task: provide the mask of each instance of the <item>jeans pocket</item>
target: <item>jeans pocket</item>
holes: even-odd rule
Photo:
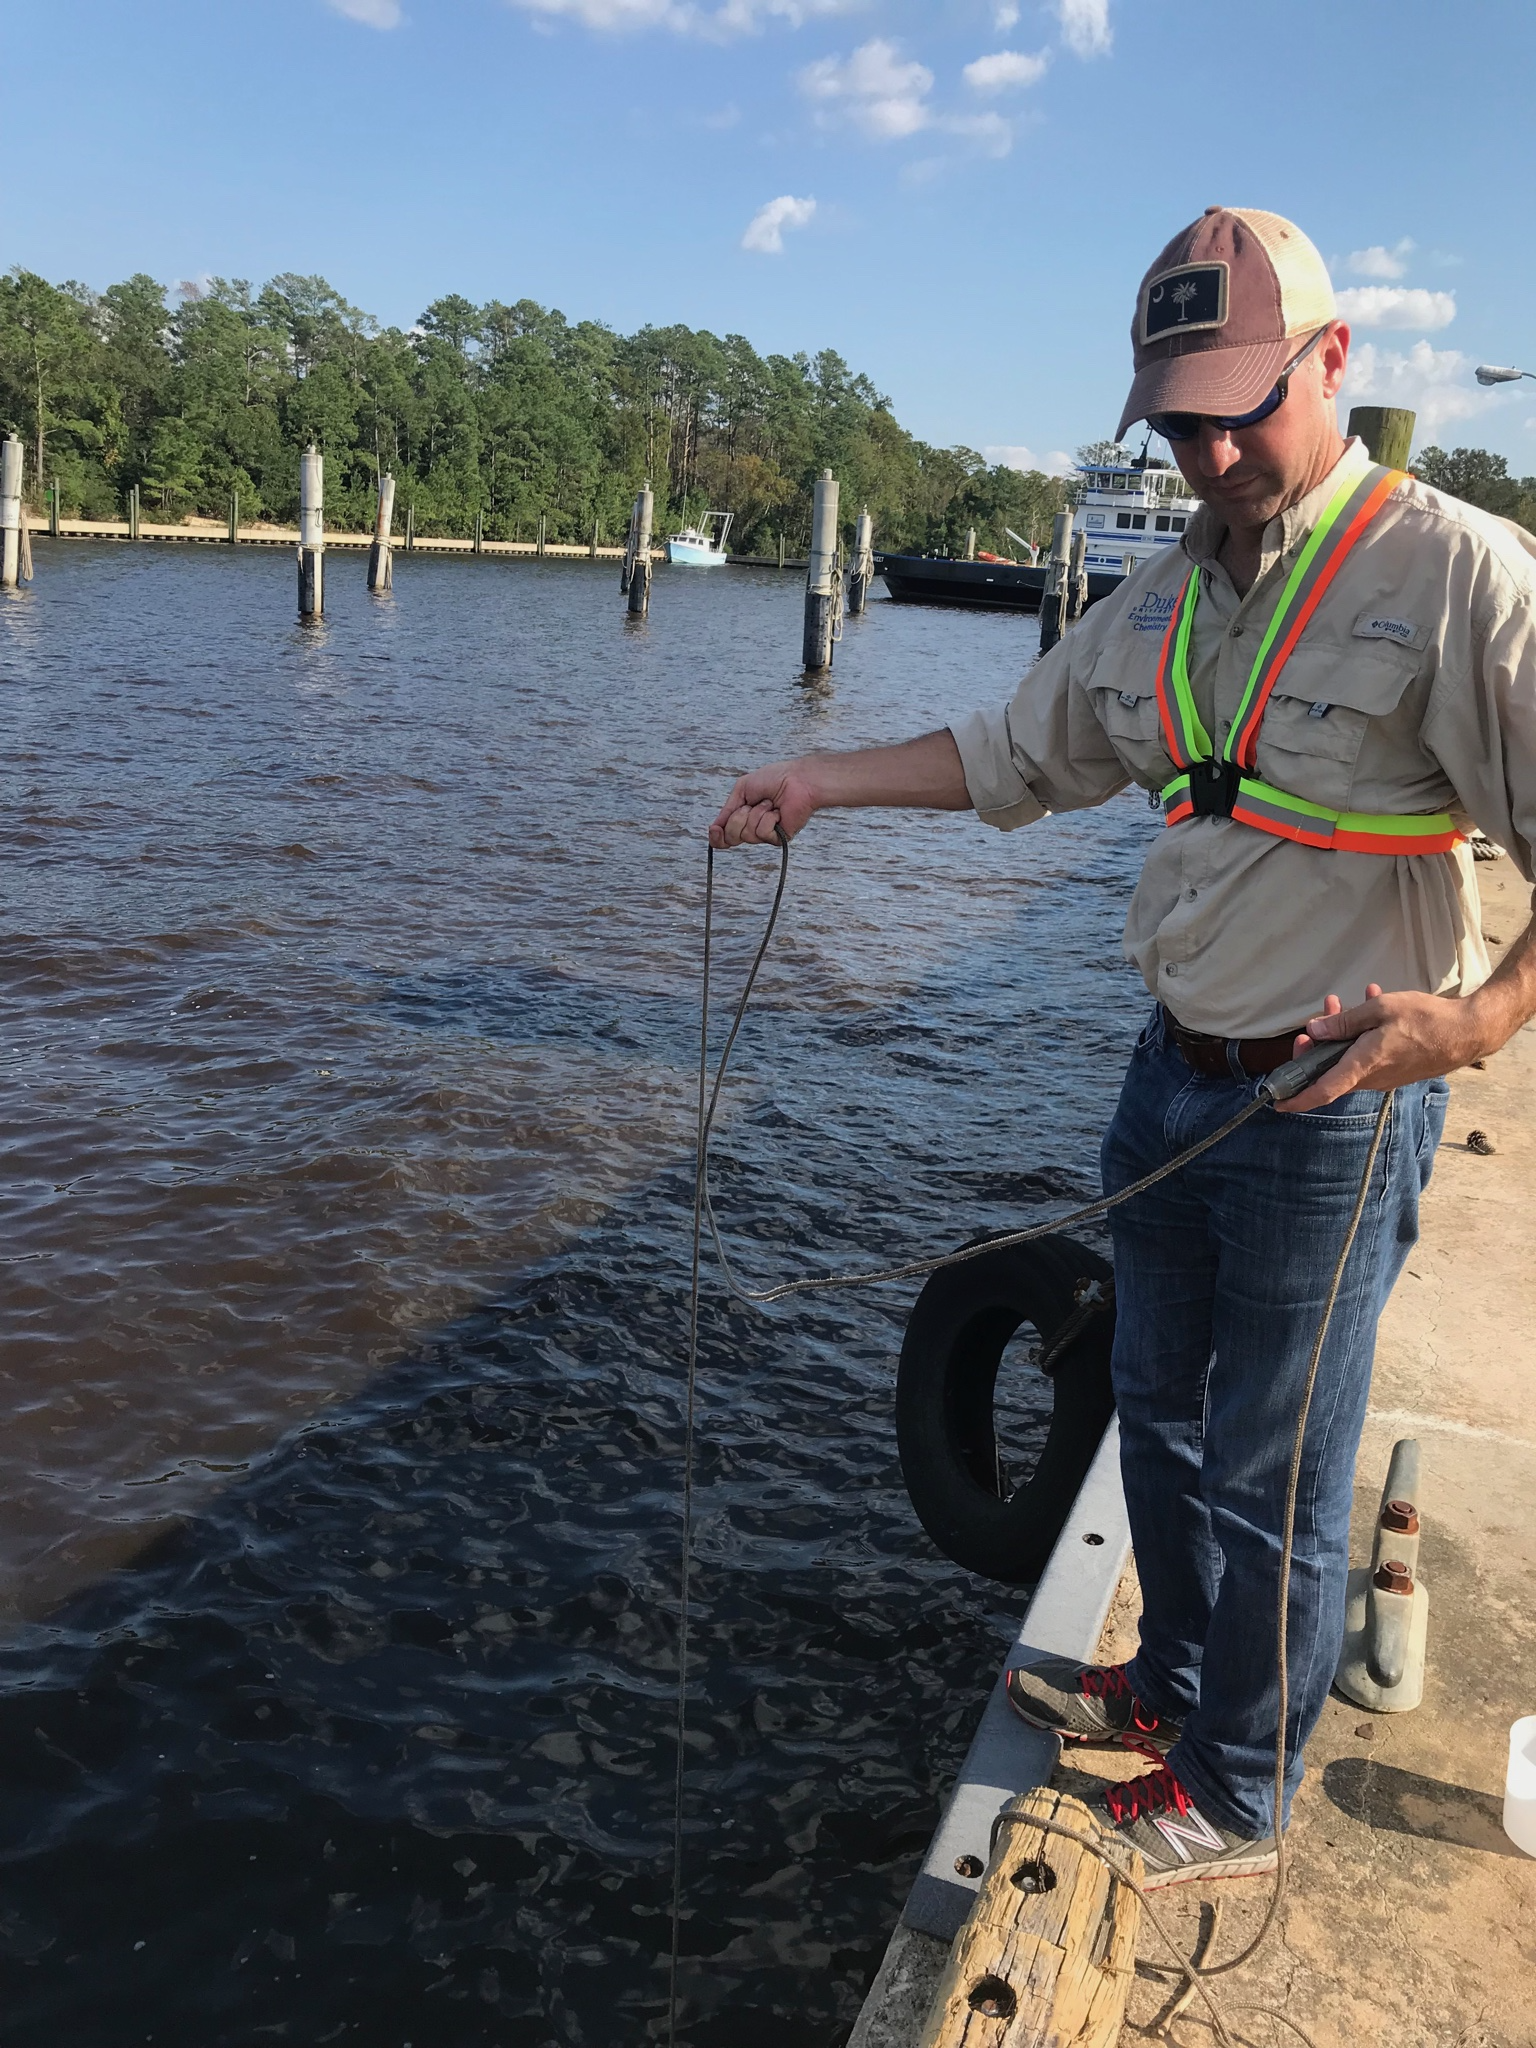
[[[1163,1034],[1161,1005],[1154,1005],[1135,1042],[1132,1052],[1137,1053],[1159,1049],[1161,1045]]]

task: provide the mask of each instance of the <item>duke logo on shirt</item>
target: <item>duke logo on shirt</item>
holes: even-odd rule
[[[1171,592],[1165,595],[1154,591],[1145,592],[1127,615],[1127,623],[1136,632],[1165,632],[1177,600],[1177,592]]]

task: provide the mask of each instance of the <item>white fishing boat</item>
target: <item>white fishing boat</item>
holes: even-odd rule
[[[669,563],[687,566],[713,566],[727,561],[726,541],[734,516],[729,512],[711,511],[703,514],[698,525],[685,527],[682,531],[669,537],[666,544],[666,558]]]

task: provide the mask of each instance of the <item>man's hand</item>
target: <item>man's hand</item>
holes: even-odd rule
[[[795,836],[818,810],[836,806],[858,807],[887,805],[949,810],[970,809],[970,800],[958,747],[947,728],[897,745],[811,755],[769,765],[739,778],[708,833],[714,848],[774,842],[780,827],[788,838]]]
[[[787,837],[795,837],[819,806],[812,779],[810,758],[775,763],[740,777],[709,830],[709,844],[718,849],[745,844],[774,843],[780,826]]]
[[[1386,1090],[1448,1073],[1495,1048],[1487,1040],[1475,998],[1438,997],[1415,992],[1384,994],[1379,984],[1370,983],[1364,1003],[1346,1010],[1337,995],[1328,995],[1322,1015],[1311,1019],[1293,1048],[1298,1054],[1315,1042],[1356,1040],[1339,1063],[1303,1093],[1275,1107],[1285,1113],[1320,1108],[1357,1088]]]

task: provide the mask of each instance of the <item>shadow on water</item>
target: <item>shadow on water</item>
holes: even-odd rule
[[[0,1656],[4,2039],[15,2044],[310,2042],[616,2042],[656,2037],[665,2011],[680,1447],[677,1356],[686,1304],[675,1273],[689,1185],[681,1175],[650,1191],[642,1227],[605,1234],[410,1356],[345,1412],[305,1427],[156,1554],[78,1599]],[[886,1404],[860,1369],[896,1347],[899,1310],[863,1311],[855,1341],[837,1310],[763,1323],[710,1294],[704,1314],[693,1701],[687,1761],[686,2041],[838,2041],[856,2011],[998,1656],[998,1628],[974,1582],[932,1557],[901,1492]]]

